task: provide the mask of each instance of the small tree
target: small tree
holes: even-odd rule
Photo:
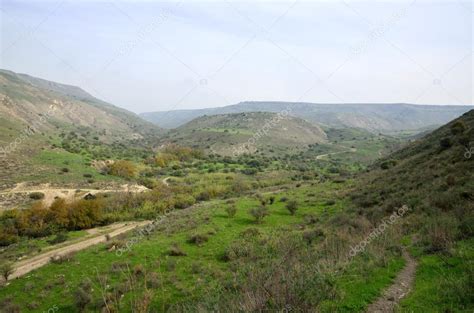
[[[267,208],[263,206],[256,208],[252,208],[249,212],[255,219],[257,224],[263,223],[262,222],[264,217],[265,217],[270,214],[269,213]]]
[[[8,281],[8,278],[13,274],[14,270],[12,264],[7,262],[7,263],[2,264],[0,267],[0,271],[2,276],[5,280],[6,281]]]
[[[293,200],[289,201],[286,205],[286,209],[287,208],[291,215],[295,215],[296,212],[298,208],[298,204],[297,201]]]
[[[236,215],[237,209],[235,205],[230,205],[226,207],[226,211],[229,218],[233,218]]]

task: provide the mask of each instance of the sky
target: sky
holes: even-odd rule
[[[472,1],[453,0],[437,1],[420,0],[378,1],[323,0],[319,1],[172,1],[166,2],[144,1],[19,1],[1,0],[0,5],[0,68],[7,69],[58,82],[79,86],[96,97],[136,113],[223,106],[245,101],[299,101],[321,103],[382,103],[397,102],[421,104],[473,104],[472,28],[473,8]]]

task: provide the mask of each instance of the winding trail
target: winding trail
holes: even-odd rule
[[[320,160],[328,156],[333,155],[341,154],[351,152],[357,152],[357,149],[355,148],[350,148],[350,149],[342,151],[332,153],[324,154],[316,156],[316,159],[319,160]]]
[[[403,250],[402,254],[406,262],[404,269],[398,274],[393,284],[389,288],[384,291],[383,295],[368,307],[367,313],[383,313],[394,312],[401,299],[405,297],[410,291],[412,287],[415,276],[416,269],[417,263],[415,259],[404,249]]]
[[[152,222],[150,221],[144,221],[138,222],[121,223],[113,226],[110,232],[101,234],[101,235],[68,245],[57,248],[31,258],[20,261],[13,265],[14,269],[13,273],[8,280],[20,277],[28,273],[49,263],[52,257],[61,256],[74,252],[82,250],[94,245],[107,241],[106,236],[108,234],[112,238],[134,229],[134,228],[144,226]]]

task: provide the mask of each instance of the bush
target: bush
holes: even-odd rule
[[[136,173],[137,170],[135,165],[131,162],[126,160],[118,160],[109,166],[109,170],[110,174],[128,179],[135,177]]]
[[[446,137],[446,138],[441,139],[439,144],[442,149],[447,149],[451,147],[452,146],[452,142],[450,138]]]
[[[459,223],[457,219],[449,215],[440,215],[430,219],[424,228],[423,233],[425,242],[428,246],[427,247],[427,252],[448,252],[456,238],[459,234]]]
[[[68,237],[67,233],[63,232],[56,234],[56,236],[50,240],[48,240],[48,243],[52,245],[64,242],[68,239]]]
[[[167,254],[171,256],[185,256],[187,255],[176,243],[172,245],[168,251],[168,253]]]
[[[177,194],[174,200],[174,207],[177,209],[184,209],[193,205],[194,203],[195,205],[196,200],[193,196],[184,194]]]
[[[269,212],[267,208],[262,206],[260,207],[250,209],[249,214],[253,216],[254,217],[257,224],[263,223],[262,222],[264,218],[265,217],[269,215]]]
[[[295,215],[296,212],[298,208],[298,205],[297,201],[293,200],[290,200],[286,205],[287,210],[289,211],[291,215]]]
[[[33,192],[29,194],[29,198],[35,200],[40,200],[44,198],[45,197],[44,193],[40,192]]]
[[[270,195],[269,200],[270,205],[272,205],[273,204],[275,200],[275,196],[271,196]]]
[[[458,121],[453,124],[450,128],[453,135],[457,135],[462,133],[466,130],[466,126],[464,122],[460,121]]]
[[[78,310],[81,312],[85,311],[86,306],[92,302],[92,290],[90,281],[86,280],[88,281],[83,281],[74,293],[74,303]]]
[[[70,171],[69,168],[63,168],[62,167],[61,172],[66,173],[68,173]]]
[[[2,276],[5,280],[6,281],[8,281],[8,278],[13,274],[14,270],[13,265],[9,262],[7,262],[0,265],[0,272]]]
[[[237,209],[235,205],[230,205],[225,208],[227,209],[225,209],[229,218],[233,218],[236,215]]]
[[[303,238],[308,244],[312,244],[313,242],[319,238],[324,237],[324,233],[322,230],[318,229],[314,230],[308,230],[303,232]]]
[[[208,236],[205,234],[193,234],[188,240],[189,243],[195,244],[199,246],[200,246],[209,240]]]

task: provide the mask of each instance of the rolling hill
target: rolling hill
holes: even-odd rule
[[[160,132],[160,128],[145,121],[135,114],[102,101],[92,96],[78,87],[66,85],[4,70],[0,70],[1,99],[0,112],[0,118],[16,125],[37,125],[42,130],[51,130],[62,124],[86,127],[105,133],[111,138],[115,137],[128,139],[135,138],[142,138],[148,135],[155,135]]]
[[[145,119],[166,128],[176,128],[199,116],[248,112],[280,112],[286,109],[291,109],[293,115],[324,126],[341,128],[346,127],[355,127],[377,132],[387,133],[410,130],[433,129],[446,123],[473,108],[472,106],[449,106],[427,105],[397,104],[329,104],[282,102],[242,102],[237,104],[223,107],[191,110],[180,110],[164,112],[152,112],[139,114]]]
[[[124,151],[122,144],[130,148],[150,149],[152,145],[163,132],[161,128],[143,120],[135,114],[97,99],[78,87],[66,85],[0,69],[0,148],[1,182],[11,183],[30,175],[49,175],[65,165],[61,163],[78,159],[82,166],[94,159],[105,159],[117,152]]]
[[[289,148],[303,148],[310,144],[327,142],[327,135],[320,127],[298,118],[283,114],[264,112],[252,112],[250,113],[241,113],[206,116],[200,117],[170,132],[164,137],[162,141],[204,149],[223,155],[238,155],[244,153],[267,152],[271,153]]]

